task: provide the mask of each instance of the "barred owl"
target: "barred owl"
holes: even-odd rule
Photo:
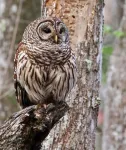
[[[28,106],[36,104],[43,104],[56,103],[62,101],[64,101],[68,94],[74,86],[76,81],[76,68],[74,55],[72,54],[69,39],[69,34],[66,26],[60,19],[56,18],[39,18],[28,25],[25,30],[23,36],[22,40],[19,45],[16,52],[15,56],[14,65],[14,83],[16,91],[16,98],[22,108],[28,107]]]

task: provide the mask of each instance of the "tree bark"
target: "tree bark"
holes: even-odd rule
[[[33,106],[27,107],[27,108],[20,111],[13,115],[6,121],[2,127],[0,127],[0,150],[40,150],[41,146],[41,143],[45,138],[53,127],[55,125],[68,109],[68,105],[65,103],[60,104],[56,106],[52,105],[54,104],[49,104],[47,108],[46,109],[42,107],[37,106]]]
[[[107,95],[105,102],[105,106],[104,111],[105,112],[104,119],[103,138],[103,150],[125,150],[126,148],[126,102],[126,46],[125,41],[126,43],[126,37],[124,36],[120,38],[118,38],[115,40],[113,56],[112,54],[110,61],[110,66],[108,74],[108,78],[107,85],[108,86]],[[125,0],[125,4],[124,4],[122,21],[121,22],[119,30],[125,33],[126,33],[126,17],[125,19],[126,13],[126,0]]]
[[[102,12],[103,10],[103,0],[84,0],[86,1],[78,0],[47,0],[45,5],[46,9],[46,16],[56,16],[61,18],[65,22],[69,29],[72,48],[75,53],[77,58],[78,74],[78,79],[77,84],[74,90],[72,91],[67,100],[68,105],[72,107],[70,110],[54,128],[46,139],[42,144],[42,150],[95,150],[95,133],[97,125],[98,106],[99,98],[99,90],[101,75],[101,56],[102,38],[103,16]],[[45,16],[45,10],[44,13]]]

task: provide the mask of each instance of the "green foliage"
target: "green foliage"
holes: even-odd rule
[[[108,69],[110,57],[111,56],[113,52],[113,48],[112,45],[104,45],[102,51],[102,59],[103,57],[102,61],[103,59],[102,64],[102,82],[105,83],[106,83]],[[122,32],[124,31],[117,30],[113,30],[111,26],[105,25],[104,28],[104,35],[114,35],[115,38],[121,38],[125,36],[126,36],[126,33]]]
[[[125,35],[125,33],[121,31],[117,30],[113,32],[113,35],[118,38],[124,37]]]
[[[111,26],[107,25],[104,25],[104,33],[105,35],[110,34],[114,35],[115,37],[120,38],[126,36],[125,32],[118,30],[113,30]]]
[[[113,47],[111,46],[104,46],[102,50],[102,80],[103,84],[105,84],[107,79],[107,75],[109,63],[110,56],[111,56],[113,51]]]
[[[104,25],[104,34],[107,34],[112,33],[112,29],[111,26],[107,25]]]
[[[111,55],[113,51],[113,47],[111,46],[104,46],[102,50],[102,54],[108,56],[110,56]]]

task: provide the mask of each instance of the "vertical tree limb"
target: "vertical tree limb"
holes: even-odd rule
[[[101,71],[101,56],[102,38],[103,16],[102,12],[103,10],[103,0],[87,0],[83,1],[79,0],[47,0],[45,4],[46,8],[46,12],[47,16],[56,16],[61,18],[65,22],[68,27],[70,34],[71,41],[73,50],[76,53],[78,70],[78,81],[75,89],[71,92],[70,96],[67,100],[68,105],[72,107],[70,111],[67,114],[56,127],[52,130],[47,139],[43,142],[42,146],[42,150],[51,149],[49,150],[54,150],[58,149],[62,150],[66,149],[91,150],[95,150],[95,133],[97,125],[98,104],[99,100],[99,91]]]

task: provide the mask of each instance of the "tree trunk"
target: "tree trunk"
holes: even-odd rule
[[[46,16],[56,16],[62,18],[68,27],[69,29],[72,47],[74,52],[76,53],[78,70],[78,79],[77,84],[74,90],[72,91],[67,100],[68,105],[71,106],[70,111],[61,120],[57,126],[55,126],[47,138],[42,145],[42,150],[84,150],[95,150],[95,133],[97,125],[97,121],[99,97],[99,89],[101,77],[101,56],[102,38],[103,16],[102,12],[103,10],[103,1],[97,0],[87,0],[83,1],[77,0],[47,0],[45,5],[46,7]]]
[[[107,83],[108,85],[107,96],[105,102],[105,111],[104,119],[103,138],[103,150],[125,150],[126,148],[126,102],[126,46],[125,41],[126,43],[126,37],[124,36],[115,40],[113,56],[112,54],[110,61],[110,66],[108,75],[108,79]],[[125,19],[126,13],[126,0],[125,1],[123,12],[123,17],[120,26],[120,31],[126,33],[126,17]]]

